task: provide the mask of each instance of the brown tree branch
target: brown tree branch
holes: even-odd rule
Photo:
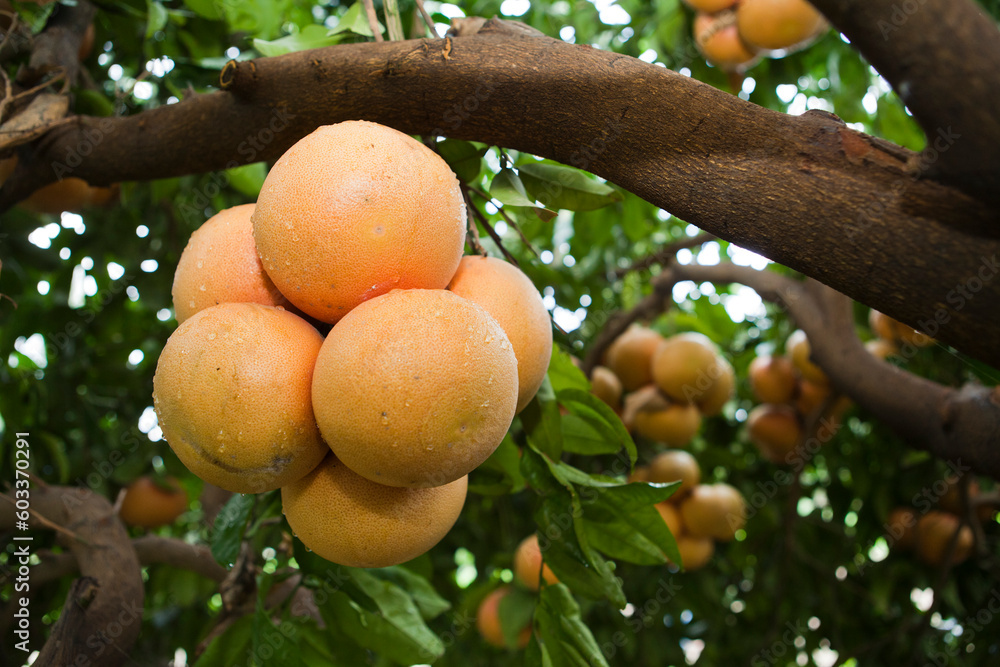
[[[49,486],[31,488],[31,508],[79,538],[71,539],[58,532],[60,540],[77,561],[82,576],[72,586],[60,616],[36,661],[40,665],[97,664],[114,667],[126,661],[141,628],[144,595],[139,563],[125,530],[107,498],[81,488]],[[0,530],[9,530],[16,523],[15,507],[8,503],[0,503]],[[41,525],[32,518],[28,523],[38,529]]]
[[[60,4],[53,10],[43,31],[35,37],[32,47],[32,53],[27,67],[19,72],[18,81],[25,85],[36,85],[47,72],[60,70],[65,73],[67,84],[73,84],[76,80],[80,65],[78,54],[83,37],[96,12],[94,5],[87,0],[79,0],[72,4]]]
[[[932,335],[988,362],[1000,366],[1000,348],[992,344],[1000,324],[1000,288],[994,257],[1000,254],[996,207],[939,182],[915,178],[911,163],[915,154],[851,130],[829,114],[811,113],[793,117],[760,108],[694,80],[629,57],[510,29],[503,22],[489,21],[476,36],[343,45],[238,63],[226,68],[225,90],[119,119],[80,118],[47,134],[32,146],[31,157],[0,189],[0,211],[60,174],[71,173],[95,184],[176,176],[275,158],[316,126],[361,117],[416,134],[439,134],[522,150],[587,169],[710,232],[813,277],[918,329],[936,328]]]
[[[995,23],[976,2],[969,0],[922,0],[910,2],[895,0],[811,0],[893,86],[926,133],[928,144],[919,165],[927,176],[952,184],[978,196],[1000,201],[1000,117],[996,112],[1000,96],[998,77],[1000,70],[1000,37]]]
[[[691,237],[681,238],[670,242],[661,247],[658,251],[644,258],[635,261],[630,266],[616,270],[616,276],[621,277],[629,273],[648,269],[655,265],[664,264],[674,259],[680,250],[694,248],[717,238],[711,234],[701,233]]]

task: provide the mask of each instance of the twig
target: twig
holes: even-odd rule
[[[654,265],[667,263],[674,259],[679,251],[683,249],[689,249],[717,239],[714,235],[702,232],[692,237],[678,239],[665,245],[655,253],[644,258],[637,260],[627,267],[616,270],[616,276],[620,278],[631,272],[645,270]]]
[[[526,248],[538,259],[540,255],[534,247],[526,237],[520,227],[502,207],[497,207],[498,212],[504,219],[506,223],[516,231]],[[494,199],[486,193],[472,186],[467,186],[470,192],[475,194],[488,202]]]
[[[379,25],[376,12],[374,7],[373,0],[363,0],[366,17],[376,42],[380,42],[384,41]]]
[[[64,535],[73,540],[78,541],[90,547],[88,542],[73,532],[55,523],[44,516],[34,509],[30,508],[27,511],[36,521],[48,529],[56,531]],[[6,494],[0,494],[1,497],[12,505],[16,505],[15,500]]]
[[[423,2],[423,0],[415,0],[416,6],[424,21],[430,30],[431,34],[435,37],[438,37],[437,30],[432,18],[427,11]]]
[[[484,215],[471,201],[467,188],[463,188],[463,193],[467,206],[473,213],[477,219],[484,227],[487,233],[499,248],[509,262],[519,267],[519,264],[513,256],[504,246],[501,239]]]

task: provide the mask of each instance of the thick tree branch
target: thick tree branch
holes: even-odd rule
[[[35,663],[41,665],[98,664],[114,667],[126,661],[141,628],[144,593],[138,560],[124,528],[107,499],[88,490],[68,487],[44,486],[31,489],[31,509],[75,535],[77,539],[68,538],[58,532],[60,540],[78,562],[81,576],[72,586],[61,614]],[[15,523],[14,505],[0,501],[0,530],[9,530]],[[41,524],[32,518],[29,523],[37,529]]]
[[[676,73],[628,57],[512,30],[493,20],[471,37],[345,45],[234,64],[224,73],[228,90],[118,119],[79,118],[48,133],[33,146],[31,165],[15,173],[0,191],[0,211],[78,161],[71,173],[98,185],[200,172],[279,156],[293,142],[322,124],[363,117],[414,134],[440,134],[524,150],[592,171],[705,230],[796,269],[919,329],[936,328],[928,333],[990,363],[1000,365],[1000,349],[992,343],[1000,324],[1000,288],[994,257],[1000,253],[997,209],[954,188],[914,177],[909,166],[914,154],[855,132],[827,114],[808,113],[796,118],[763,109]],[[978,289],[961,293],[972,280]]]
[[[1000,103],[1000,35],[994,22],[973,0],[923,0],[908,2],[896,0],[811,0],[893,86],[926,133],[929,142],[920,164],[926,175],[994,201],[1000,201],[1000,116],[995,112]]]

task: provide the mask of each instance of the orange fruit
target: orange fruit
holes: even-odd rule
[[[492,454],[512,423],[517,399],[517,362],[511,345],[501,326],[480,306],[445,290],[396,290],[368,301],[351,311],[328,335],[317,358],[313,379],[312,402],[321,434],[339,458],[356,473],[381,484],[412,487],[437,486],[463,477]]]
[[[623,390],[622,384],[616,375],[609,369],[603,366],[596,366],[593,370],[591,378],[592,388],[592,393],[614,409],[618,409],[621,405]]]
[[[490,257],[468,256],[463,258],[447,289],[481,306],[500,324],[510,341],[517,361],[518,381],[517,413],[521,411],[536,394],[546,375],[551,357],[553,337],[550,318],[540,294],[531,281],[520,269],[505,261]]]
[[[787,405],[761,404],[752,409],[747,420],[747,429],[750,439],[758,448],[763,456],[773,463],[782,464],[786,462],[786,458],[800,444],[803,430],[796,411]]]
[[[962,525],[959,518],[951,513],[939,511],[931,511],[920,518],[916,527],[916,552],[919,559],[930,566],[938,567],[944,563],[950,543],[957,530],[958,532],[957,542],[951,555],[950,565],[956,565],[966,560],[972,553],[974,542],[974,536],[970,526]]]
[[[660,391],[674,401],[682,403],[699,403],[725,373],[728,364],[718,355],[716,346],[703,334],[688,332],[669,337],[660,344],[652,358],[652,370],[653,378]]]
[[[649,482],[649,470],[648,466],[638,465],[634,469],[630,475],[628,475],[627,480],[628,483],[635,482]]]
[[[870,354],[880,359],[884,360],[891,356],[898,355],[899,351],[896,345],[892,342],[879,338],[866,341],[865,347]]]
[[[811,348],[805,333],[801,330],[795,330],[786,341],[786,350],[793,364],[804,379],[819,384],[828,385],[829,381],[824,371],[811,360]]]
[[[325,322],[336,322],[360,303],[398,288],[446,288],[462,257],[466,230],[466,207],[455,175],[439,155],[403,133],[373,122],[349,121],[319,128],[293,145],[272,167],[261,189],[253,219],[254,237],[265,269],[280,291],[302,311]]]
[[[683,531],[683,525],[680,513],[674,504],[668,501],[664,501],[654,505],[660,514],[675,539],[679,537]]]
[[[700,482],[701,471],[697,461],[689,452],[681,450],[661,452],[650,462],[649,469],[648,481],[656,483],[668,483],[680,481],[681,485],[669,499],[669,502],[678,502],[686,493]]]
[[[655,385],[648,385],[628,394],[624,397],[621,415],[624,425],[632,432],[635,427],[635,417],[641,412],[657,412],[667,409],[672,404],[659,391]]]
[[[695,399],[695,403],[701,413],[705,416],[711,416],[719,414],[724,406],[734,394],[735,384],[735,373],[732,365],[720,355],[716,355],[713,365],[709,369],[709,376],[715,380],[702,392],[701,396]]]
[[[737,531],[745,525],[746,517],[746,509],[743,497],[735,488],[726,484],[720,483],[710,485],[700,484],[695,486],[680,505],[682,520],[687,533],[695,537],[707,537],[722,541],[731,541]]]
[[[749,46],[769,50],[789,49],[802,46],[825,30],[828,24],[822,15],[806,0],[742,0],[736,8],[737,20],[740,36]]]
[[[795,367],[787,357],[764,355],[753,359],[748,368],[748,375],[752,391],[757,399],[764,403],[773,403],[777,404],[788,403],[792,400],[795,394],[797,383]]]
[[[875,310],[871,310],[869,314],[869,323],[871,328],[881,340],[891,343],[908,343],[917,347],[926,347],[936,342],[934,339],[891,317]]]
[[[486,596],[481,603],[477,611],[476,624],[481,636],[490,644],[498,648],[508,648],[505,641],[499,615],[499,608],[501,600],[509,594],[512,590],[510,586],[501,586]],[[518,634],[517,648],[524,648],[529,643],[532,631],[530,624]]]
[[[514,559],[514,573],[517,580],[527,588],[536,592],[540,586],[540,575],[548,585],[558,583],[558,579],[548,566],[543,564],[543,557],[539,545],[537,534],[532,534],[524,539],[517,548]]]
[[[697,537],[690,535],[682,535],[676,538],[678,549],[680,553],[683,567],[685,571],[695,571],[704,567],[710,560],[714,554],[715,544],[711,538],[705,537]]]
[[[293,532],[306,546],[324,559],[350,567],[386,567],[411,560],[427,552],[443,538],[455,523],[463,507],[467,492],[467,476],[434,488],[412,489],[379,485],[355,473],[331,454],[311,472],[301,479],[284,486],[281,491],[283,511]]]
[[[798,387],[798,394],[794,402],[794,406],[799,413],[804,416],[808,416],[820,408],[831,394],[831,390],[828,384],[824,383],[817,383],[806,380],[800,380]]]
[[[615,340],[609,347],[606,354],[606,366],[619,378],[625,391],[630,392],[652,382],[651,359],[663,338],[657,332],[639,325],[632,325]]]
[[[672,404],[666,409],[654,412],[639,412],[634,416],[633,427],[638,435],[653,441],[660,442],[672,447],[682,447],[688,445],[701,426],[701,415],[694,405]]]
[[[693,35],[697,48],[710,63],[724,69],[733,70],[745,70],[757,62],[757,54],[741,39],[736,22],[736,16],[733,11],[729,10],[713,15],[702,13],[696,15],[693,25]]]
[[[153,384],[154,404],[165,439],[183,463],[202,480],[236,493],[258,493],[275,489],[297,480],[313,469],[330,450],[320,438],[311,406],[310,393],[313,368],[323,339],[318,332],[301,318],[281,309],[249,303],[225,303],[200,311],[180,325],[168,339],[159,358]]]
[[[176,478],[168,477],[160,484],[147,476],[142,476],[133,481],[126,489],[119,511],[120,519],[128,525],[149,528],[154,528],[171,524],[188,508],[188,497]]]
[[[75,177],[67,177],[49,184],[37,190],[19,204],[23,208],[32,212],[58,215],[65,211],[74,212],[92,206],[105,205],[111,198],[113,189],[104,187],[93,187],[83,180]]]
[[[210,218],[192,234],[179,260],[174,276],[172,295],[176,319],[180,324],[200,310],[219,303],[246,302],[274,306],[287,306],[287,302],[264,271],[254,243],[251,220],[255,204],[245,204],[223,210]]]

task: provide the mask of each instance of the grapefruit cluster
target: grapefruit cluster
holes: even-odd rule
[[[457,177],[434,151],[404,134],[371,122],[351,121],[319,128],[292,146],[271,168],[256,203],[221,211],[193,234],[178,263],[172,292],[178,325],[160,355],[154,380],[154,403],[165,438],[180,460],[201,479],[233,492],[258,493],[281,488],[284,516],[303,543],[322,557],[348,566],[381,567],[407,561],[427,551],[451,529],[465,501],[468,473],[489,457],[503,438],[515,414],[533,398],[546,374],[553,343],[549,319],[538,290],[518,268],[491,257],[462,257],[467,220]]]
[[[517,640],[513,646],[509,645],[505,639],[500,613],[500,604],[515,588],[510,585],[503,585],[492,591],[480,603],[477,611],[476,622],[479,633],[487,643],[499,648],[524,648],[530,640],[531,632],[530,620],[523,628],[518,628],[516,636]],[[538,592],[544,580],[546,585],[558,584],[558,578],[544,562],[537,534],[532,534],[521,541],[514,554],[514,580],[517,586],[531,592]]]
[[[626,426],[634,435],[672,447],[686,447],[700,428],[703,416],[717,415],[733,393],[735,377],[732,367],[710,340],[702,334],[687,332],[665,338],[651,329],[635,324],[624,332],[608,347],[603,366],[596,367],[592,375],[592,391],[614,409],[619,411]]]
[[[911,356],[915,349],[929,346],[935,343],[935,339],[900,322],[876,310],[871,310],[869,314],[869,325],[876,338],[865,344],[870,353],[883,359],[895,355]]]
[[[681,482],[679,489],[666,501],[659,503],[655,506],[674,535],[685,571],[693,571],[703,568],[714,554],[716,541],[727,542],[734,539],[737,532],[745,526],[747,513],[744,499],[737,489],[725,483],[701,484],[701,468],[697,461],[689,452],[682,450],[670,450],[659,453],[646,466],[637,466],[629,480],[659,483]]]
[[[979,483],[975,478],[969,480],[965,498],[961,491],[961,479],[953,473],[931,485],[928,493],[923,494],[918,507],[897,507],[890,512],[883,526],[891,549],[898,551],[913,551],[921,562],[933,567],[942,567],[947,559],[949,567],[960,564],[972,555],[975,544],[973,529],[960,517],[971,517],[985,525],[995,521],[998,507],[983,497]],[[936,498],[936,507],[929,501]]]
[[[810,44],[827,29],[828,25],[822,15],[806,0],[685,0],[697,12],[693,24],[693,35],[697,47],[709,62],[721,68],[732,71],[744,71],[755,65],[763,56],[776,56],[804,48]]]
[[[749,382],[754,395],[761,403],[751,410],[747,420],[747,432],[751,441],[758,449],[763,457],[776,464],[788,464],[802,443],[806,422],[813,418],[825,419],[833,429],[851,404],[848,398],[829,399],[832,392],[827,376],[810,358],[811,350],[804,332],[796,330],[785,341],[786,355],[763,355],[755,357],[748,368]],[[825,406],[824,415],[818,413]]]

